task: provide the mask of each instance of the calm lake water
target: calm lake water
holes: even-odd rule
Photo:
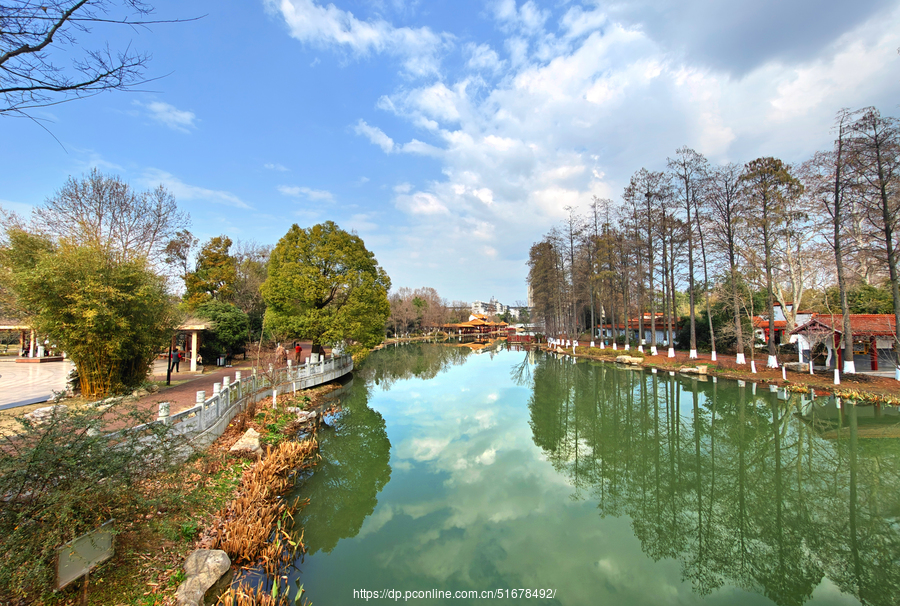
[[[341,398],[343,410],[320,435],[322,460],[316,473],[295,493],[311,501],[299,516],[309,553],[296,564],[308,598],[316,605],[363,603],[361,591],[410,591],[550,590],[551,598],[514,599],[410,599],[423,604],[489,604],[493,603],[641,605],[900,604],[900,439],[866,436],[891,434],[900,418],[895,408],[847,407],[842,412],[831,399],[780,395],[729,381],[711,382],[519,351],[485,350],[424,344],[378,350],[364,363]]]

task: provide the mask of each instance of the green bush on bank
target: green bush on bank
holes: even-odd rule
[[[65,413],[53,414],[43,425],[20,419],[16,434],[3,434],[0,438],[0,559],[0,599],[35,600],[55,588],[55,556],[58,547],[114,518],[122,522],[134,518],[136,513],[151,506],[140,489],[140,484],[169,468],[174,444],[169,438],[167,426],[159,424],[141,433],[131,432],[112,439],[100,429],[113,421],[118,426],[134,426],[151,420],[148,413],[143,413],[126,404],[118,404],[104,410],[93,408],[70,409]],[[151,438],[154,445],[152,452],[147,445],[146,438]]]

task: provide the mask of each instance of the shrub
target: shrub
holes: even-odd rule
[[[149,421],[149,414],[139,412],[124,403],[103,410],[85,408],[52,415],[45,424],[35,424],[22,419],[18,434],[5,434],[0,437],[0,562],[0,597],[34,599],[55,587],[54,558],[58,547],[113,518],[124,522],[148,505],[139,489],[142,482],[168,467],[174,443],[169,439],[167,426],[157,425],[143,432],[128,432],[118,436],[100,431],[107,425],[132,426]]]

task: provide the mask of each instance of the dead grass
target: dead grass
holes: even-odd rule
[[[303,549],[302,538],[295,540],[281,528],[293,515],[298,505],[297,501],[289,503],[280,498],[292,484],[294,473],[312,467],[318,459],[317,444],[312,438],[301,442],[284,442],[273,448],[269,448],[264,458],[244,472],[237,495],[228,506],[218,513],[216,522],[210,527],[201,541],[201,548],[225,550],[236,564],[253,564],[260,562],[269,575],[277,574],[281,566],[292,559],[294,551]]]
[[[117,606],[168,606],[174,604],[175,591],[181,580],[183,562],[189,553],[201,544],[201,530],[216,527],[223,521],[220,516],[241,493],[244,480],[256,458],[232,453],[228,450],[249,426],[266,436],[267,422],[272,419],[271,402],[269,398],[258,403],[254,417],[246,414],[235,418],[222,435],[203,453],[186,464],[178,471],[136,487],[147,506],[131,520],[117,520],[116,555],[92,572],[88,591],[90,603]],[[279,555],[298,548],[303,541],[287,536],[282,518],[277,517],[266,533],[259,529],[257,535],[275,536],[274,545],[260,555],[272,561],[283,560]],[[46,599],[48,605],[73,606],[80,598],[82,584],[78,580],[68,588]],[[326,395],[339,386],[327,385],[299,393],[298,397],[309,396],[308,406],[317,407]],[[270,462],[256,482],[272,473],[283,474],[285,461]],[[296,405],[283,400],[281,406]],[[256,414],[268,413],[258,420]],[[255,602],[274,605],[279,602]],[[286,425],[286,433],[294,429]]]

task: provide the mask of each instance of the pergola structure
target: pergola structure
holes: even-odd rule
[[[186,333],[185,350],[190,356],[190,369],[192,373],[197,371],[200,334],[203,330],[208,330],[212,327],[209,321],[197,318],[189,318],[176,329],[172,344],[174,349],[178,333]],[[35,358],[40,345],[36,341],[35,332],[31,326],[18,320],[0,318],[0,331],[13,331],[19,333],[19,352],[26,351],[26,343],[30,343],[27,349],[30,358]],[[30,331],[30,339],[28,336]]]
[[[27,336],[30,330],[30,345],[29,350],[33,357],[35,349],[35,337],[34,332],[29,325],[23,323],[17,320],[0,318],[0,331],[5,332],[15,332],[19,334],[19,350],[20,354],[25,349]]]
[[[480,314],[475,314],[466,322],[445,324],[440,327],[449,332],[455,330],[459,335],[476,334],[486,334],[499,331],[507,327],[509,323],[503,322],[493,322],[486,319],[486,317]]]
[[[200,333],[211,328],[210,322],[206,320],[198,318],[188,318],[181,325],[176,328],[176,333],[173,337],[173,350],[179,333],[186,333],[185,348],[185,353],[190,355],[190,372],[197,372],[199,348],[200,344]]]

